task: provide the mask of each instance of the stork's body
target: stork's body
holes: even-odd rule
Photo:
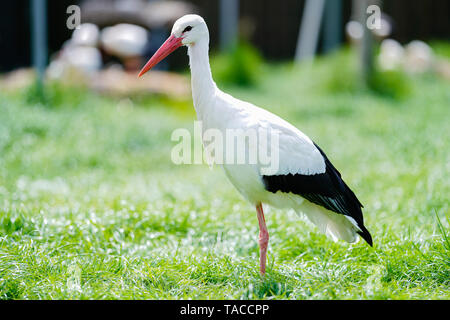
[[[261,163],[226,163],[222,165],[228,178],[241,194],[256,207],[260,232],[259,241],[260,247],[260,273],[265,274],[266,255],[269,234],[265,222],[262,205],[263,203],[277,207],[288,207],[304,213],[323,232],[335,239],[340,239],[350,242],[355,242],[359,233],[371,246],[372,242],[370,234],[364,226],[361,208],[361,204],[320,148],[298,129],[272,113],[246,102],[237,99],[221,91],[216,85],[212,77],[209,62],[209,34],[206,24],[202,18],[196,15],[188,15],[179,19],[174,25],[171,36],[143,68],[140,75],[147,71],[171,52],[182,45],[187,45],[191,72],[191,80],[193,100],[198,119],[202,122],[203,130],[213,128],[222,131],[225,137],[227,129],[235,129],[277,132],[279,139],[278,149],[279,163],[277,170],[268,174],[263,172]]]

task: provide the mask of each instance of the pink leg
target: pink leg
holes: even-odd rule
[[[262,204],[260,203],[256,205],[257,214],[259,225],[260,232],[259,233],[260,258],[260,271],[261,275],[265,275],[266,263],[266,258],[269,238],[269,234],[266,225],[263,211]]]

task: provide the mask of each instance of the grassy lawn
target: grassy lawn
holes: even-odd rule
[[[430,75],[410,76],[386,74],[377,94],[360,87],[350,60],[351,54],[344,52],[320,60],[310,68],[287,65],[265,66],[255,87],[223,87],[232,94],[266,108],[292,122],[321,146],[363,203],[366,225],[375,240],[373,249],[361,241],[354,245],[329,240],[303,218],[288,210],[267,210],[266,217],[270,235],[267,277],[261,280],[258,270],[258,227],[255,210],[233,188],[220,168],[209,169],[206,165],[174,165],[170,159],[171,148],[176,144],[169,139],[173,130],[182,127],[192,130],[195,115],[190,101],[172,101],[166,98],[113,99],[78,90],[53,88],[51,102],[48,106],[33,103],[28,92],[0,93],[0,298],[5,299],[407,299],[450,299],[450,279],[449,199],[450,191],[450,83]]]

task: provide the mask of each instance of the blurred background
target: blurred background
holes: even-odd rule
[[[195,13],[202,15],[208,23],[211,35],[211,45],[213,54],[227,53],[232,60],[228,66],[226,58],[218,59],[217,76],[219,81],[247,84],[253,81],[252,66],[257,69],[260,61],[301,61],[317,55],[324,55],[346,45],[359,46],[361,75],[368,79],[377,59],[379,68],[386,70],[401,67],[412,72],[425,72],[434,68],[445,77],[450,77],[448,63],[436,66],[430,42],[448,43],[450,35],[450,4],[447,0],[415,1],[401,0],[394,1],[368,0],[321,0],[317,1],[287,0],[280,3],[268,0],[200,0],[182,1],[160,0],[86,0],[82,1],[66,0],[20,0],[4,3],[0,21],[0,72],[21,71],[11,75],[6,87],[20,86],[27,83],[33,73],[25,72],[26,68],[35,67],[51,79],[69,81],[68,73],[76,84],[83,78],[95,90],[116,92],[133,85],[136,90],[152,89],[157,92],[185,94],[186,90],[182,80],[162,73],[146,83],[136,81],[120,73],[128,71],[136,72],[155,51],[170,33],[173,22],[184,14]],[[159,70],[186,70],[187,58],[184,51],[180,50],[158,66]],[[371,3],[381,7],[381,25],[370,32],[362,27],[370,15],[365,10]],[[114,78],[122,76],[127,84],[118,88],[114,87]],[[172,89],[167,88],[167,81],[176,83]],[[250,64],[244,63],[247,58]]]

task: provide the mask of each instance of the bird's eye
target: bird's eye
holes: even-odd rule
[[[183,31],[183,33],[186,32],[190,31],[192,28],[192,26],[187,26]]]

